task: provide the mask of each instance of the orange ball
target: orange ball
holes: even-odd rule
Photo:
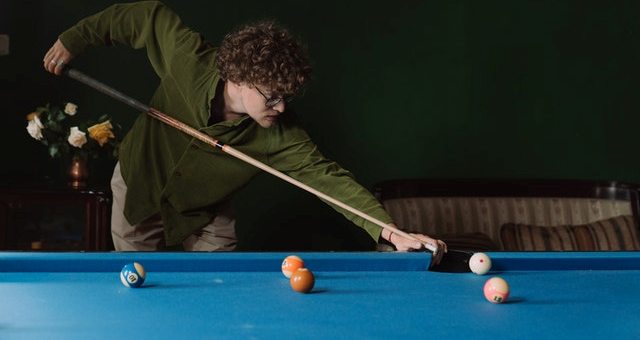
[[[310,292],[313,288],[315,281],[314,275],[309,269],[305,268],[300,268],[291,275],[290,282],[292,289],[298,292],[302,293],[306,293]]]
[[[299,257],[294,255],[290,255],[285,258],[282,263],[281,266],[282,273],[288,278],[290,278],[294,272],[300,268],[304,268],[304,261]]]
[[[508,283],[503,279],[499,277],[492,277],[485,282],[484,288],[484,292],[485,298],[489,301],[493,303],[503,303],[508,299],[510,290]]]

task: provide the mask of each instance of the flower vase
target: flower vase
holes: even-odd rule
[[[87,159],[85,157],[77,156],[73,156],[68,170],[69,186],[76,188],[82,188],[86,186],[87,181],[89,174],[87,163]]]

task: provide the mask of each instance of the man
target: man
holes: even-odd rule
[[[43,61],[46,70],[59,75],[68,61],[90,46],[124,44],[136,48],[145,48],[150,62],[161,81],[150,105],[203,132],[334,198],[387,223],[392,223],[391,218],[370,193],[355,181],[350,173],[324,157],[291,115],[286,113],[286,102],[300,91],[309,80],[311,69],[304,50],[288,31],[270,22],[262,22],[244,27],[226,36],[218,49],[210,46],[201,35],[187,28],[176,14],[158,1],[115,5],[83,20],[63,33],[46,54]],[[115,167],[111,185],[113,193],[112,233],[116,250],[156,250],[181,243],[186,250],[233,250],[236,244],[235,220],[228,204],[230,196],[261,170],[199,142],[185,134],[142,113],[122,143],[119,162]],[[435,246],[440,250],[433,263],[438,263],[446,247],[444,243],[424,235],[413,235],[424,243],[391,232],[348,212],[335,208],[368,232],[374,240],[386,239],[399,250],[423,249],[425,242]]]

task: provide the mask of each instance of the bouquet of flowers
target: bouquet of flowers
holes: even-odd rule
[[[76,115],[78,108],[76,104],[67,101],[63,107],[48,105],[38,108],[27,116],[28,123],[27,128],[29,135],[48,147],[49,155],[53,158],[69,156],[76,156],[97,158],[103,155],[117,157],[118,145],[120,141],[119,134],[121,126],[112,124],[109,115],[103,115],[95,121],[90,120],[80,121]]]

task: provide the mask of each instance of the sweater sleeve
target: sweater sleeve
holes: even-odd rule
[[[373,217],[385,223],[391,223],[392,219],[371,193],[356,181],[353,175],[335,162],[324,157],[305,131],[300,128],[292,128],[274,138],[270,148],[269,161],[272,167],[333,198]],[[381,232],[381,227],[337,206],[326,202],[352,222],[365,230],[377,243]]]
[[[157,74],[162,78],[168,73],[173,63],[179,62],[179,58],[190,56],[203,46],[203,39],[201,35],[189,29],[173,11],[160,2],[154,1],[144,1],[135,3],[113,5],[98,13],[81,20],[75,25],[61,34],[59,38],[64,45],[72,54],[77,55],[83,52],[86,48],[94,46],[110,46],[118,44],[129,46],[136,49],[145,48],[152,66]]]

